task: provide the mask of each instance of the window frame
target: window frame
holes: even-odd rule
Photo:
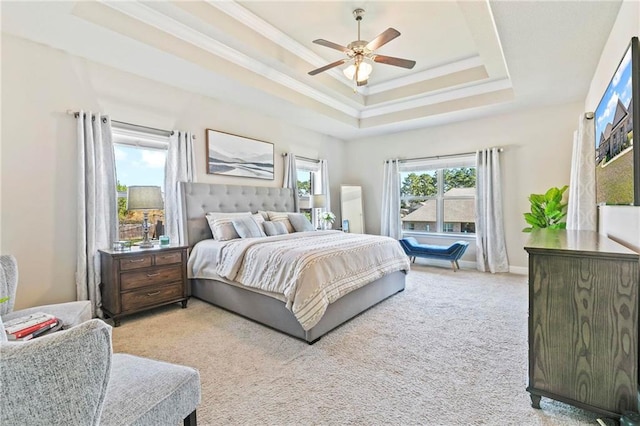
[[[111,130],[112,138],[112,143],[114,150],[118,146],[134,147],[138,149],[164,151],[168,155],[170,135],[159,134],[155,132],[147,132],[113,125]],[[127,197],[127,192],[117,191],[116,204],[118,203],[118,200]],[[119,182],[117,168],[117,159],[114,164],[115,168],[116,182]],[[120,229],[120,220],[117,214],[116,221]],[[161,186],[164,195],[164,177]],[[166,179],[166,165],[163,173]]]
[[[475,238],[476,233],[462,232],[449,232],[445,231],[445,226],[444,207],[445,201],[452,200],[467,200],[471,199],[476,201],[476,196],[475,191],[473,196],[445,196],[444,191],[444,170],[448,169],[463,168],[472,168],[476,170],[476,179],[477,177],[477,167],[475,154],[463,154],[450,156],[408,160],[401,161],[399,167],[400,201],[409,201],[413,199],[418,199],[426,201],[431,200],[435,200],[436,204],[436,214],[435,231],[424,230],[406,229],[402,226],[401,232],[407,235],[414,234],[438,237]],[[402,193],[403,174],[414,172],[417,174],[430,173],[435,172],[436,184],[437,193],[432,196],[403,196]],[[428,223],[425,228],[431,228]]]
[[[322,176],[322,169],[320,161],[296,156],[296,177],[299,171],[310,172],[310,193],[306,196],[298,196],[299,202],[309,205],[309,207],[311,214],[311,222],[316,227],[318,223],[318,209],[310,206],[311,200],[311,196],[315,194],[324,193],[322,186],[323,181]]]

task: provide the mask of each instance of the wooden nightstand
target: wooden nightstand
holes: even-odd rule
[[[101,258],[101,279],[102,309],[106,316],[112,318],[116,327],[120,325],[120,318],[124,316],[171,303],[181,302],[182,308],[186,308],[188,299],[186,270],[187,254],[187,246],[171,246],[161,247],[157,246],[149,249],[141,249],[135,246],[129,251],[99,250]]]

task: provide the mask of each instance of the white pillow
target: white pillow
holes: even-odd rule
[[[282,222],[285,226],[287,233],[291,233],[296,232],[288,218],[289,212],[280,212],[268,211],[269,220],[273,222]]]
[[[266,236],[261,227],[256,221],[253,217],[240,217],[231,220],[235,229],[240,238],[247,238],[264,237]]]
[[[223,241],[240,238],[234,227],[232,221],[233,219],[241,217],[250,217],[252,213],[248,212],[232,213],[212,212],[206,213],[206,218],[209,224],[213,236],[215,240]]]

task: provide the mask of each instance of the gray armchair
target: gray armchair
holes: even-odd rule
[[[92,318],[91,302],[87,301],[79,301],[39,306],[16,311],[13,310],[18,282],[18,273],[17,262],[14,256],[10,255],[0,255],[0,298],[9,297],[9,300],[0,304],[0,314],[1,320],[5,322],[15,318],[37,312],[44,312],[55,316],[62,321],[63,328],[68,328],[86,321]]]
[[[0,401],[0,424],[23,425],[97,425],[105,426],[138,425],[158,426],[163,425],[176,425],[183,421],[185,426],[196,426],[196,408],[200,401],[200,381],[198,371],[191,368],[124,354],[112,354],[111,341],[111,327],[102,321],[94,319],[72,328],[24,342],[0,342],[0,382],[2,386],[2,397]]]

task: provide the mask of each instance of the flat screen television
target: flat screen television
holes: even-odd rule
[[[640,126],[640,47],[638,38],[633,36],[595,111],[595,152],[596,174],[596,200],[597,204],[626,205],[640,206],[640,131],[636,131]]]

